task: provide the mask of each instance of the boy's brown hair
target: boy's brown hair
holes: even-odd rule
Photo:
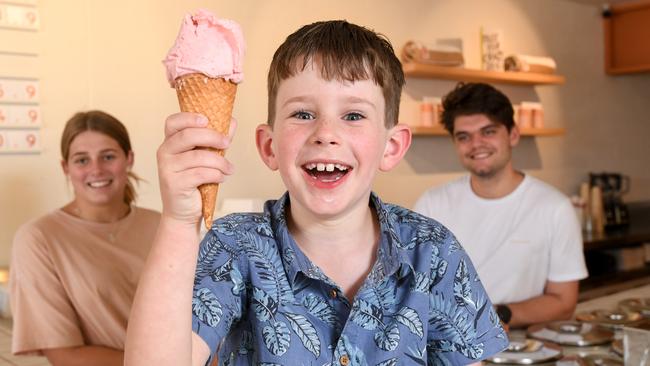
[[[405,82],[401,65],[390,43],[385,36],[363,27],[342,20],[317,22],[304,26],[289,36],[276,51],[270,66],[268,77],[268,122],[272,127],[275,117],[275,106],[278,89],[281,82],[304,70],[310,62],[320,66],[321,76],[326,80],[335,79],[341,81],[373,80],[382,90],[385,101],[385,124],[388,129],[397,123],[402,86]]]

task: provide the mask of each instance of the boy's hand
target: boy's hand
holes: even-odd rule
[[[227,149],[230,145],[236,126],[236,121],[231,119],[230,130],[228,136],[221,135],[217,132],[207,128],[207,118],[199,114],[181,112],[171,115],[165,121],[165,139],[157,151],[158,172],[163,206],[162,215],[185,223],[195,225],[199,222],[201,215],[201,200],[197,186],[207,183],[220,183],[224,181],[227,175],[231,175],[234,169],[233,165],[223,157],[213,151],[199,149],[195,147],[208,147],[218,149]]]

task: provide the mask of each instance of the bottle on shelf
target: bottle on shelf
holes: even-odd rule
[[[440,118],[440,114],[442,109],[441,98],[439,97],[424,97],[420,105],[420,126],[428,127],[432,127],[437,126],[441,123]]]

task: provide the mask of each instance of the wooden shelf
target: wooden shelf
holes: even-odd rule
[[[454,80],[472,82],[497,83],[521,85],[554,85],[563,84],[565,80],[564,76],[553,74],[548,74],[517,72],[507,72],[489,71],[456,67],[447,67],[413,63],[403,63],[403,69],[406,77],[410,77]]]
[[[411,130],[414,136],[449,136],[448,132],[441,126],[437,127],[430,127],[410,126]],[[520,129],[521,136],[559,136],[565,133],[565,128],[546,128],[542,129]]]

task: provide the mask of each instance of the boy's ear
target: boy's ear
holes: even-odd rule
[[[402,124],[398,124],[388,131],[388,136],[385,149],[379,169],[384,172],[389,171],[395,167],[401,160],[408,150],[412,140],[412,136],[409,126]]]
[[[260,124],[256,129],[255,134],[256,140],[256,144],[260,157],[269,168],[274,171],[278,169],[278,165],[274,150],[273,149],[273,132],[271,127],[267,124]]]

